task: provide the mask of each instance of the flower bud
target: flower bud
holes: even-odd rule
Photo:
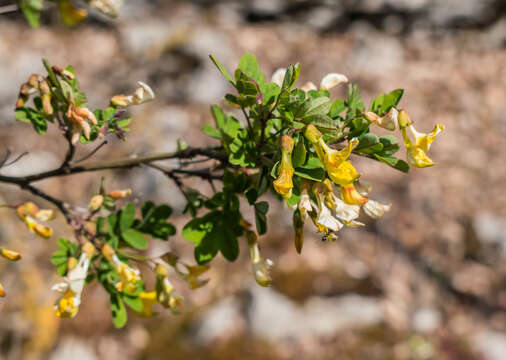
[[[75,269],[78,263],[78,260],[74,257],[69,257],[67,260],[67,271],[71,271],[71,270]]]
[[[272,262],[269,258],[264,260],[261,256],[258,244],[256,240],[257,236],[255,232],[249,231],[245,234],[248,240],[248,244],[250,249],[250,256],[252,264],[252,267],[255,279],[258,284],[265,287],[270,286],[272,279],[270,275],[269,271],[272,266]]]
[[[21,254],[15,251],[10,250],[3,248],[1,248],[0,251],[0,255],[5,258],[12,261],[17,261],[21,259],[22,258]]]
[[[108,196],[116,200],[122,199],[130,195],[131,195],[132,191],[131,189],[127,189],[123,190],[115,190],[108,193]]]
[[[408,111],[402,110],[398,113],[398,121],[400,128],[404,128],[412,124],[412,121],[409,116],[407,112]]]
[[[87,255],[88,259],[91,259],[95,252],[95,247],[91,242],[87,241],[82,247],[82,252]]]
[[[125,107],[129,105],[128,96],[122,95],[114,95],[110,100],[111,105]]]
[[[91,198],[89,205],[89,210],[93,212],[96,211],[101,208],[102,205],[104,200],[104,196],[100,195],[96,195]]]
[[[155,272],[157,276],[161,277],[165,277],[169,275],[168,270],[169,269],[165,266],[160,264],[157,264],[155,268]]]
[[[115,251],[114,250],[110,245],[106,244],[104,244],[101,251],[103,255],[107,260],[112,261],[113,256],[115,255]]]
[[[5,292],[2,284],[0,282],[0,297],[5,297],[6,293]]]
[[[299,253],[300,255],[303,246],[304,240],[303,229],[304,231],[304,224],[303,215],[302,215],[300,210],[298,209],[294,211],[293,216],[293,223],[295,234],[294,243],[297,253]]]
[[[380,116],[370,111],[368,111],[364,113],[364,117],[367,118],[365,119],[372,123],[376,123],[380,118]]]
[[[32,88],[37,88],[39,84],[39,81],[40,75],[36,74],[32,74],[29,78],[27,82],[28,85]]]

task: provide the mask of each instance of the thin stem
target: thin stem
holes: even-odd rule
[[[101,143],[94,149],[88,154],[78,160],[73,163],[75,164],[80,163],[90,158],[97,152],[105,145],[108,143],[108,140],[105,140]]]

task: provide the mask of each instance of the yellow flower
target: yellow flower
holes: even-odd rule
[[[192,266],[184,264],[189,273],[183,274],[183,278],[189,285],[191,289],[196,289],[203,286],[208,283],[209,279],[199,279],[199,276],[206,272],[211,267],[208,265],[202,265]]]
[[[350,184],[345,186],[341,186],[341,197],[343,201],[347,204],[354,205],[359,205],[361,206],[367,203],[368,199],[368,198],[361,195],[355,188],[353,184],[353,183]]]
[[[434,165],[434,162],[427,156],[426,152],[429,151],[431,144],[437,136],[445,127],[441,124],[436,124],[431,132],[426,134],[418,132],[414,127],[409,116],[405,110],[401,110],[399,114],[399,121],[403,138],[407,151],[407,159],[408,163],[415,167],[422,168]],[[414,141],[408,136],[407,129],[409,129],[414,139]]]
[[[0,256],[12,261],[17,261],[21,259],[22,257],[20,253],[8,249],[2,248],[0,248]]]
[[[246,234],[250,251],[250,257],[252,265],[252,268],[256,282],[261,286],[267,287],[271,285],[272,281],[270,274],[270,269],[274,263],[269,259],[264,260],[261,256],[257,240],[257,234],[252,231],[248,231]]]
[[[162,263],[158,263],[155,268],[155,272],[157,276],[156,288],[157,298],[159,303],[166,308],[169,308],[173,314],[180,314],[184,310],[183,303],[183,298],[175,289],[168,277],[168,269],[166,265]]]
[[[69,271],[63,282],[54,285],[51,289],[63,294],[56,302],[54,307],[58,317],[67,318],[72,318],[76,316],[81,302],[81,296],[84,286],[94,248],[90,243],[86,243],[83,247],[77,265],[73,267]]]
[[[102,253],[107,260],[112,263],[113,266],[120,279],[120,282],[116,283],[115,287],[119,291],[128,293],[132,293],[136,291],[137,287],[137,282],[141,280],[140,271],[131,267],[125,263],[120,260],[110,245],[105,244],[102,249]]]
[[[273,185],[277,193],[278,193],[285,198],[290,198],[292,194],[293,182],[292,177],[293,179],[294,170],[292,165],[291,154],[294,146],[294,142],[292,138],[286,135],[284,135],[281,140],[282,156],[281,163],[278,169],[278,177],[274,182],[273,180]]]
[[[417,132],[413,125],[409,125],[409,129],[413,135],[415,139],[413,142],[407,134],[406,128],[402,128],[401,130],[407,151],[407,159],[408,163],[415,167],[422,168],[434,165],[434,162],[428,157],[426,153],[430,148],[431,143],[435,140],[436,136],[445,128],[442,124],[437,124],[431,132],[427,134]]]
[[[154,312],[152,310],[152,306],[156,304],[158,302],[157,299],[157,295],[156,291],[154,291],[146,292],[144,291],[139,294],[139,299],[141,300],[142,304],[142,310],[139,314],[138,312],[137,314],[144,317],[149,317],[153,316]]]
[[[54,218],[54,212],[51,210],[41,210],[32,202],[28,202],[17,207],[17,213],[18,217],[22,220],[30,231],[44,238],[49,238],[52,234],[52,229],[39,223],[37,220],[46,221],[50,220]]]
[[[5,292],[2,284],[0,282],[0,297],[5,297],[6,293]]]
[[[72,318],[76,316],[79,310],[80,300],[72,290],[67,290],[62,297],[58,299],[55,305],[56,315],[61,318]]]

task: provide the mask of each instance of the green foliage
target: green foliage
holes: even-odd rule
[[[78,250],[77,244],[72,242],[65,238],[60,238],[57,242],[57,247],[60,249],[53,253],[50,259],[51,263],[57,268],[57,272],[60,276],[64,276],[67,271],[67,263],[69,257],[75,257]]]

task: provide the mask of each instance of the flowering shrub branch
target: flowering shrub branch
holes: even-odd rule
[[[249,249],[253,274],[259,285],[268,286],[272,280],[269,270],[274,263],[260,255],[260,236],[266,233],[269,204],[261,197],[270,192],[291,209],[294,228],[294,245],[299,254],[304,246],[303,227],[309,219],[326,243],[337,239],[340,229],[365,225],[359,220],[361,212],[376,220],[390,209],[391,204],[382,204],[369,197],[371,185],[364,181],[351,161],[358,156],[381,162],[405,173],[411,167],[427,167],[435,164],[427,155],[431,144],[444,127],[438,124],[429,134],[418,133],[406,111],[397,108],[404,91],[400,89],[375,97],[367,110],[361,99],[356,85],[349,85],[346,98],[331,100],[329,89],[347,83],[347,76],[335,73],[325,75],[318,88],[310,82],[300,88],[294,87],[301,71],[298,64],[276,71],[269,82],[261,71],[254,56],[247,54],[241,58],[233,77],[212,55],[211,60],[236,90],[236,94],[225,94],[225,107],[213,105],[211,111],[215,126],[205,125],[202,131],[217,141],[217,146],[203,148],[190,147],[181,142],[175,152],[94,162],[89,160],[108,143],[107,136],[115,136],[125,141],[131,119],[127,115],[128,107],[154,100],[156,94],[142,81],[133,93],[112,96],[106,109],[90,110],[72,67],[57,68],[44,59],[45,75],[34,74],[21,86],[16,108],[16,118],[31,125],[42,136],[49,126],[57,126],[68,145],[59,167],[36,174],[21,177],[0,175],[0,182],[15,185],[53,204],[63,215],[74,232],[74,239],[60,238],[51,260],[64,281],[53,287],[60,295],[54,307],[59,317],[73,317],[78,313],[82,291],[90,281],[98,281],[110,295],[113,323],[120,328],[127,322],[126,305],[140,316],[151,316],[156,303],[176,313],[182,312],[183,300],[172,284],[171,278],[180,277],[193,289],[205,285],[208,280],[200,278],[209,268],[211,260],[220,253],[227,261],[235,261],[239,254],[239,241],[245,241]],[[166,241],[177,233],[176,227],[169,222],[172,212],[170,205],[145,202],[138,208],[132,203],[123,203],[133,190],[107,190],[103,178],[97,193],[91,194],[88,209],[84,211],[50,195],[33,185],[37,181],[87,172],[115,169],[126,169],[143,166],[152,168],[166,175],[186,198],[184,213],[191,217],[181,231],[185,240],[194,243],[195,265],[187,264],[172,253],[149,259],[141,253],[148,248],[148,239]],[[44,238],[53,237],[53,231],[46,223],[54,218],[54,211],[41,209],[32,202],[4,207],[14,210],[30,231]],[[406,161],[394,156],[400,148],[395,136],[373,134],[376,127],[400,132],[406,147]],[[132,262],[144,262],[153,272],[157,282],[154,289],[148,290],[140,272]],[[185,183],[190,176],[210,183],[213,193],[210,198]],[[255,226],[245,221],[240,203],[248,203],[255,215]],[[244,122],[225,111],[224,107],[239,109],[245,117]],[[77,146],[90,147],[88,155],[74,160]],[[170,159],[180,159],[178,165],[170,168],[158,163]],[[8,151],[0,169],[18,160],[22,155],[10,162]]]

